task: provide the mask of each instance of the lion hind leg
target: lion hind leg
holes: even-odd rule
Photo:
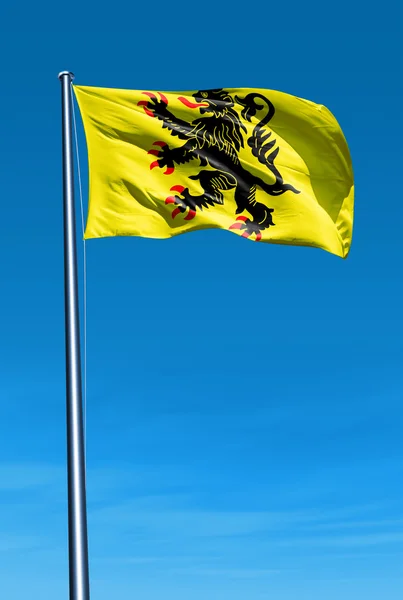
[[[248,185],[241,181],[237,187],[235,193],[235,200],[237,207],[236,214],[240,214],[245,210],[247,210],[250,205],[255,202],[256,188],[256,184]]]
[[[248,238],[254,233],[256,237],[256,241],[260,241],[262,237],[261,231],[269,227],[275,225],[272,218],[273,209],[266,206],[255,199],[256,193],[256,185],[254,184],[248,188],[239,186],[236,191],[235,198],[237,205],[236,215],[246,210],[252,216],[252,220],[243,215],[237,217],[236,222],[230,226],[230,230],[238,230],[242,231],[242,237]]]
[[[228,173],[220,171],[206,171],[202,170],[196,175],[188,177],[190,179],[199,181],[204,193],[198,195],[191,194],[189,189],[179,185],[171,187],[171,191],[179,192],[174,196],[169,196],[165,201],[165,205],[173,204],[175,207],[171,215],[174,218],[181,213],[185,213],[189,211],[185,217],[185,220],[192,220],[196,215],[198,209],[208,208],[215,205],[222,205],[224,202],[223,192],[236,186],[237,181],[235,177]]]
[[[232,189],[237,185],[237,179],[231,174],[223,171],[213,170],[215,171],[202,170],[197,175],[188,177],[191,179],[200,181],[199,182],[204,191],[203,196],[202,194],[203,199],[199,208],[217,205],[223,205],[224,201],[224,196],[222,192]]]

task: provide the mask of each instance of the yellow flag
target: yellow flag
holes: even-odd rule
[[[346,141],[334,116],[323,106],[280,92],[261,89],[219,89],[191,92],[150,92],[74,86],[85,128],[89,157],[90,199],[85,237],[136,236],[163,238],[199,229],[222,228],[254,241],[318,247],[345,258],[351,245],[354,195],[352,165]]]

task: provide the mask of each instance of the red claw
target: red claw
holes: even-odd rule
[[[173,219],[180,213],[185,213],[187,207],[182,205],[178,206],[180,203],[180,199],[177,198],[177,196],[170,196],[165,199],[165,205],[174,204],[178,207],[174,209],[171,215]],[[189,221],[196,217],[196,210],[189,208],[189,211],[185,217],[184,215],[184,220]],[[181,185],[175,185],[170,188],[170,190],[182,194],[186,188]]]
[[[236,220],[237,222],[233,223],[229,228],[229,230],[241,230],[245,228],[244,224],[248,219],[247,217],[243,216],[238,216]],[[253,232],[249,232],[246,230],[240,235],[245,238],[250,238]],[[256,235],[256,241],[260,241],[262,239],[262,235],[261,232],[257,232]]]
[[[180,208],[179,207],[175,209],[172,213],[172,219],[173,219],[181,212],[182,212]]]
[[[231,230],[238,230],[242,228],[242,223],[236,223],[232,224],[229,228]]]
[[[243,229],[243,223],[245,223],[248,219],[247,217],[243,216],[238,216],[236,219],[237,222],[236,222],[229,227],[230,230],[238,230]],[[250,234],[246,234],[248,233],[246,231],[243,235],[243,237],[249,237]]]
[[[163,93],[159,92],[159,94],[162,100],[165,104],[168,104],[168,101],[166,97]]]
[[[174,171],[174,167],[167,167],[166,171],[164,173],[165,175],[169,175],[173,173]]]
[[[153,168],[159,167],[158,161],[154,161],[154,162],[150,164],[150,170],[155,169]]]
[[[185,220],[192,220],[196,215],[196,211],[189,209],[189,213],[188,214],[185,218]]]
[[[152,99],[156,99],[157,98],[155,94],[152,92],[141,92],[144,94],[148,96]]]
[[[148,106],[148,101],[139,101],[138,104],[138,106],[143,106],[145,113],[149,116],[154,117],[154,113],[146,107]]]
[[[162,141],[156,141],[152,143],[154,144],[152,145],[155,145],[161,147],[161,148],[167,145],[167,143]]]
[[[161,151],[154,149],[152,149],[148,151],[147,154],[153,155],[155,156],[159,156],[160,152]]]

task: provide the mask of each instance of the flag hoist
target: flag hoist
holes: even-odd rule
[[[69,573],[70,600],[90,600],[89,584],[88,545],[87,528],[85,454],[83,422],[82,390],[77,268],[73,159],[72,142],[72,106],[71,83],[74,78],[72,73],[65,71],[59,74],[62,92],[62,142],[63,166],[64,266],[65,305],[66,369],[67,448],[68,494]]]

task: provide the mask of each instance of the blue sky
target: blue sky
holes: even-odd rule
[[[402,206],[399,185],[401,165],[401,78],[399,74],[399,3],[384,1],[381,11],[361,2],[268,4],[164,2],[71,2],[64,11],[59,3],[9,3],[0,9],[2,72],[0,159],[2,163],[0,405],[0,595],[10,600],[68,598],[67,583],[62,218],[59,70],[74,70],[78,84],[139,89],[188,89],[231,86],[279,89],[327,105],[338,118],[351,148],[356,183],[356,216],[352,250],[346,262],[316,249],[257,245],[221,231],[203,231],[165,241],[127,238],[88,241],[88,494],[92,595],[93,599],[212,600],[396,600],[403,595],[402,296]],[[80,126],[79,135],[85,190],[87,178],[84,140]]]

